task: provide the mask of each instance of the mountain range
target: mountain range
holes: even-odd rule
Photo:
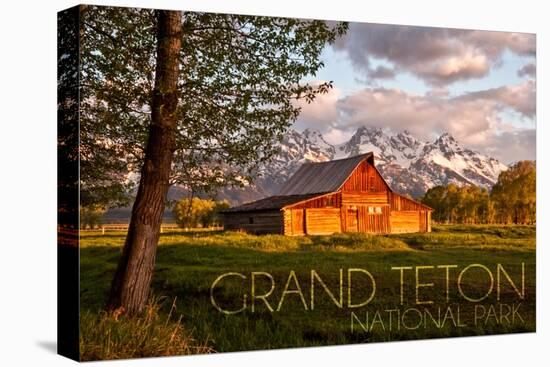
[[[248,201],[276,194],[284,181],[288,178],[305,162],[318,162],[344,158],[371,151],[374,153],[376,166],[388,183],[395,191],[415,197],[422,195],[431,187],[453,183],[459,185],[475,185],[489,188],[496,183],[500,172],[507,169],[507,166],[496,159],[479,153],[464,147],[448,133],[443,134],[433,141],[425,142],[416,138],[407,131],[395,133],[385,129],[370,127],[360,127],[347,142],[336,145],[328,143],[320,132],[308,129],[301,132],[290,130],[279,144],[280,151],[269,164],[261,169],[261,177],[256,180],[254,184],[243,189],[227,189],[220,193],[220,197],[226,198],[235,203]]]

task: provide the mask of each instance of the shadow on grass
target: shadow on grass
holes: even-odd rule
[[[517,238],[536,237],[536,225],[502,225],[480,224],[476,225],[454,224],[448,224],[446,225],[433,225],[433,232],[437,233],[440,232],[447,232],[467,234],[479,234],[490,235],[502,238]]]

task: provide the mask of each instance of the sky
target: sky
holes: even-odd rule
[[[348,32],[334,43],[325,47],[321,56],[325,66],[314,76],[307,79],[310,83],[333,81],[333,88],[329,93],[318,96],[312,104],[302,104],[302,111],[295,126],[298,130],[313,129],[320,131],[329,143],[338,144],[347,141],[360,126],[380,127],[396,132],[407,130],[420,140],[431,141],[444,132],[451,134],[464,146],[494,157],[506,164],[524,159],[535,159],[536,99],[536,39],[534,34],[451,29],[362,23],[351,23]]]

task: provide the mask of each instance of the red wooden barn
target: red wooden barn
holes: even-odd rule
[[[278,195],[266,198],[231,208],[223,213],[225,230],[239,230],[259,234],[273,233],[289,235],[322,235],[343,232],[390,233],[431,232],[431,208],[418,202],[393,192],[374,165],[373,152],[344,159],[315,163],[305,163],[297,171],[283,186]]]

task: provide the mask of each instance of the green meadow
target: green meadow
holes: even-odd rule
[[[151,301],[144,315],[130,319],[102,311],[125,237],[124,232],[84,232],[81,237],[81,351],[85,360],[312,346],[535,331],[535,226],[448,225],[434,227],[432,233],[376,236],[361,234],[341,234],[329,236],[287,237],[276,235],[257,236],[233,232],[171,232],[162,234],[157,255]],[[212,290],[212,285],[221,275],[232,274],[221,278]]]

